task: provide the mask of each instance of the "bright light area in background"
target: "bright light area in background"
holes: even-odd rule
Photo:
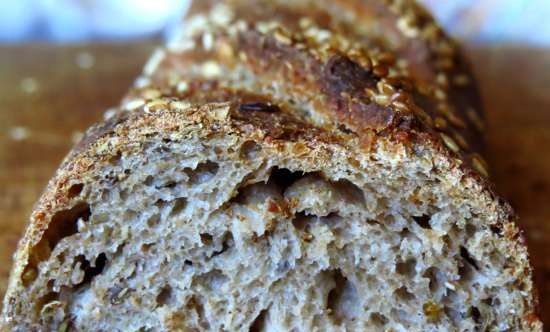
[[[190,3],[188,0],[8,0],[0,2],[0,41],[45,40],[63,42],[70,42],[91,40],[128,39],[148,36],[164,31],[178,22]]]
[[[419,0],[428,7],[451,34],[460,39],[475,43],[503,43],[526,44],[541,46],[550,46],[550,0]]]
[[[33,40],[66,42],[139,38],[165,32],[175,25],[188,7],[190,0],[6,0],[0,2],[0,41],[26,41]],[[550,0],[419,0],[430,8],[448,30],[456,37],[476,43],[514,43],[550,46]]]

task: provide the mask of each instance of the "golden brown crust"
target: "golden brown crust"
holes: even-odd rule
[[[225,80],[212,75],[191,70],[192,64],[203,63],[217,70],[230,71],[242,65],[263,86],[278,80],[280,89],[287,95],[297,99],[304,98],[339,127],[370,137],[373,132],[384,135],[397,129],[406,133],[415,130],[432,133],[453,152],[457,153],[481,175],[487,177],[487,165],[481,156],[483,145],[480,137],[483,121],[478,113],[479,97],[463,62],[449,40],[440,32],[428,41],[436,44],[433,51],[424,40],[424,52],[432,55],[423,63],[434,75],[422,75],[403,69],[402,62],[413,61],[407,57],[390,53],[409,47],[404,42],[385,50],[379,36],[372,37],[357,32],[329,15],[320,5],[305,8],[300,0],[295,4],[276,5],[272,2],[258,1],[250,2],[230,1],[230,22],[218,27],[215,22],[206,22],[191,39],[193,47],[185,51],[179,50],[176,43],[175,50],[167,50],[152,76],[153,83],[162,89],[170,86],[172,81],[212,78],[213,82]],[[445,45],[446,61],[453,63],[435,74],[435,58],[440,59],[439,44]],[[456,86],[449,81],[457,76],[467,81]],[[424,30],[435,24],[423,16]],[[214,46],[205,45],[206,38]],[[298,23],[291,19],[301,17]],[[304,22],[304,17],[313,19]],[[251,91],[259,86],[250,86]],[[229,86],[233,82],[222,82]],[[398,16],[391,14],[395,21]],[[417,64],[408,69],[416,69]]]

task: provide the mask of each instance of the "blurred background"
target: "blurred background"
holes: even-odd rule
[[[63,42],[134,39],[169,33],[170,29],[189,5],[189,0],[25,0],[1,1],[0,6],[0,42],[42,41]],[[420,0],[429,7],[451,33],[461,39],[476,43],[500,43],[504,42],[546,46],[550,44],[550,26],[545,22],[550,16],[550,1],[546,0]]]
[[[0,0],[0,298],[4,292],[11,265],[11,258],[34,203],[66,153],[92,123],[99,121],[106,110],[116,105],[140,72],[145,62],[162,38],[168,38],[172,29],[189,6],[189,0]],[[541,297],[541,315],[550,328],[550,126],[550,0],[419,0],[431,10],[450,34],[462,41],[466,56],[471,62],[482,96],[488,124],[486,138],[491,177],[499,194],[508,200],[520,216],[520,227],[524,229]]]

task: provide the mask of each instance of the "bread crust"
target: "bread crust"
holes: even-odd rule
[[[303,0],[293,4],[276,1],[264,8],[265,1],[227,1],[236,19],[221,26],[226,30],[231,26],[237,27],[235,36],[210,27],[217,42],[231,47],[233,56],[199,48],[183,51],[165,48],[152,71],[143,76],[152,83],[132,89],[119,109],[112,117],[91,128],[65,159],[34,208],[25,234],[18,246],[3,307],[4,330],[9,327],[18,308],[17,295],[24,287],[25,274],[40,261],[38,247],[55,212],[71,208],[74,201],[66,195],[73,185],[81,182],[120,151],[130,153],[148,132],[178,135],[183,132],[180,126],[195,126],[194,133],[205,137],[222,133],[233,133],[248,139],[282,145],[286,142],[298,142],[309,148],[340,146],[358,153],[367,153],[381,141],[413,151],[421,145],[432,149],[467,182],[479,187],[481,192],[499,202],[499,220],[493,225],[498,233],[508,241],[522,264],[516,267],[522,281],[533,293],[525,296],[526,306],[532,309],[523,316],[525,330],[542,331],[542,324],[536,313],[537,299],[531,279],[532,273],[527,257],[524,236],[514,223],[517,218],[509,205],[497,196],[488,178],[485,163],[479,154],[483,151],[481,136],[484,125],[481,117],[479,96],[466,64],[454,45],[421,7],[410,2],[392,1],[388,2],[339,0],[330,3],[348,13],[365,13],[349,19],[332,17],[320,4],[306,11],[304,6],[312,3]],[[234,86],[218,77],[210,79],[195,77],[182,92],[169,79],[173,73],[190,74],[180,67],[207,59],[228,68],[243,66],[263,81],[277,78],[286,82],[285,92],[315,96],[309,99],[329,121],[321,125],[285,106],[285,101],[253,87]],[[351,49],[327,47],[325,42],[303,42],[303,32],[294,19],[308,15],[322,29],[328,29],[341,44],[360,43],[379,51],[372,54],[358,53]],[[346,20],[369,26],[370,13],[383,14],[375,18],[383,31],[391,31],[385,41],[345,25]],[[417,71],[391,78],[388,73],[399,70],[399,59],[408,60]],[[217,5],[215,1],[196,1],[191,15],[209,12]],[[404,28],[400,20],[411,15],[415,17],[414,24],[406,25],[413,33]],[[262,32],[260,27],[274,19],[279,22],[275,28]],[[198,46],[203,41],[204,33],[189,38]],[[386,96],[391,102],[377,103],[378,95]],[[128,107],[134,101],[139,101],[139,107]],[[330,156],[316,156],[320,162]],[[380,91],[385,89],[391,92],[388,96]],[[180,100],[185,100],[196,106],[186,105]],[[395,59],[384,61],[391,54]]]

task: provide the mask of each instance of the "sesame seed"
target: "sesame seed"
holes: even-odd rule
[[[203,63],[201,67],[201,71],[205,78],[211,78],[218,77],[222,74],[222,70],[221,66],[217,63],[213,61],[208,61],[204,63]]]
[[[144,105],[145,103],[146,102],[142,99],[134,99],[125,103],[123,107],[126,110],[130,110],[128,111],[134,110]]]
[[[408,67],[408,61],[405,59],[398,59],[396,62],[396,66],[401,69],[407,69]]]
[[[301,19],[300,17],[299,24],[300,28],[305,29],[313,25],[313,21],[308,17],[302,17]]]
[[[449,42],[445,41],[442,41],[437,44],[436,52],[442,55],[448,56],[452,56],[454,52],[454,48],[453,47]]]
[[[449,282],[445,282],[444,284],[446,288],[450,289],[454,291],[456,290],[456,288],[453,284]]]
[[[453,77],[453,83],[457,86],[466,86],[470,83],[470,79],[467,74],[462,73],[464,74],[459,74]]]
[[[441,72],[437,74],[436,79],[437,84],[438,84],[443,87],[447,87],[448,85],[448,80],[446,74],[442,72]]]
[[[169,105],[170,109],[171,110],[175,111],[179,111],[184,110],[190,107],[192,105],[188,102],[182,101],[171,101]]]
[[[207,32],[208,33],[203,34],[202,37],[202,45],[204,49],[204,50],[209,51],[212,49],[214,42],[214,38],[212,34]]]
[[[404,103],[399,101],[393,101],[391,105],[398,109],[402,111],[406,111],[408,110],[408,106]]]
[[[477,171],[485,177],[489,177],[488,166],[486,162],[480,155],[476,153],[472,157],[472,165],[476,171]]]
[[[157,98],[161,96],[161,92],[159,90],[155,89],[147,89],[143,91],[142,92],[141,94],[143,98],[148,99],[153,99]]]
[[[437,116],[434,121],[435,127],[435,128],[439,130],[443,130],[447,128],[447,122],[443,117]]]
[[[185,81],[181,81],[177,83],[176,88],[177,92],[182,93],[187,92],[189,89],[189,84]]]
[[[403,33],[406,37],[413,38],[417,37],[419,33],[418,29],[412,26],[410,20],[404,17],[398,19],[397,24],[398,29]]]
[[[302,239],[307,242],[311,241],[313,239],[313,235],[309,233],[305,233],[302,235]]]
[[[476,110],[471,107],[467,109],[466,114],[471,123],[472,123],[479,132],[483,132],[485,129],[485,123],[476,111]]]
[[[396,60],[396,59],[395,55],[389,52],[384,52],[378,55],[378,59],[379,63],[390,65],[391,65],[395,64]]]
[[[292,44],[292,39],[281,29],[277,29],[276,31],[275,29],[274,35],[273,35],[276,41],[280,43],[285,45],[289,45]]]
[[[247,30],[248,26],[247,22],[246,22],[243,20],[239,20],[235,23],[235,28],[236,26],[237,30],[242,32],[243,31]]]
[[[211,10],[210,15],[209,17],[212,22],[219,26],[224,26],[228,24],[233,18],[234,17],[234,13],[227,5],[223,4],[218,4]]]
[[[156,49],[144,67],[143,72],[146,75],[152,75],[159,65],[164,58],[165,54],[163,50],[159,49]]]
[[[443,101],[447,99],[447,94],[441,89],[435,89],[434,94],[435,98]]]
[[[467,142],[463,136],[459,133],[454,131],[453,136],[455,140],[461,148],[465,149],[465,150],[469,149],[469,146]]]
[[[433,121],[432,117],[421,108],[416,105],[413,104],[412,106],[412,110],[420,119],[423,123],[429,127],[433,127]]]
[[[452,125],[458,128],[466,128],[466,124],[463,119],[456,115],[454,112],[451,111],[446,114],[447,116],[447,118]]]
[[[367,88],[365,88],[365,93],[366,93],[368,97],[373,99],[375,98],[377,94],[374,90]]]
[[[379,92],[380,93],[386,95],[392,95],[395,93],[395,89],[392,86],[381,80],[377,82],[377,88]]]
[[[217,43],[217,49],[218,53],[222,58],[227,59],[232,59],[234,56],[234,52],[232,47],[229,43],[225,42],[221,42]]]
[[[146,113],[153,113],[161,109],[166,109],[167,107],[166,103],[165,101],[161,99],[157,99],[149,102],[146,104],[143,110]]]
[[[173,52],[180,53],[190,50],[195,48],[195,41],[190,38],[186,37],[182,39],[181,40],[175,39],[174,40],[169,42],[167,46],[168,49]]]
[[[448,148],[452,151],[456,153],[458,153],[460,150],[459,146],[457,144],[451,137],[444,133],[440,133],[440,135],[443,141]]]
[[[454,62],[452,58],[443,58],[437,61],[436,62],[436,68],[440,69],[449,70],[453,68],[454,68]]]
[[[143,88],[150,85],[151,84],[151,80],[147,77],[143,76],[139,76],[134,82],[134,87],[139,88]]]
[[[104,120],[108,120],[114,116],[117,112],[118,111],[114,108],[109,108],[111,109],[106,110],[103,116]]]
[[[374,98],[375,103],[376,103],[382,106],[388,106],[390,103],[390,97],[387,95],[381,94],[377,94],[379,95],[375,95]]]
[[[240,60],[244,62],[247,61],[248,57],[246,53],[244,51],[240,51],[238,55]]]

